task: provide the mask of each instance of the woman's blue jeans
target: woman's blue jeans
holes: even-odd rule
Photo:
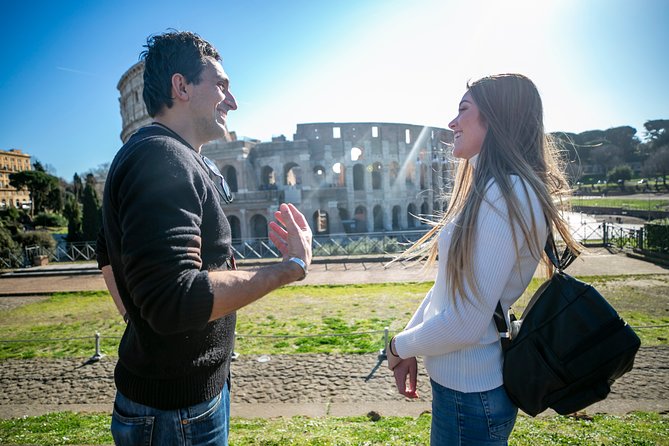
[[[509,437],[514,426],[518,411],[517,407],[511,402],[502,386],[489,391],[468,393],[458,392],[442,386],[431,380],[433,398],[432,407],[431,446],[507,445]]]
[[[226,383],[221,393],[212,399],[199,404],[181,409],[171,410],[161,410],[133,402],[117,391],[112,417],[111,430],[116,445],[158,445],[162,446],[181,445],[228,445],[230,399],[228,387]]]

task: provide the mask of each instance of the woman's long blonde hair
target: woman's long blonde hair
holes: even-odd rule
[[[461,161],[457,169],[452,195],[446,213],[434,227],[405,253],[411,256],[421,254],[428,258],[428,265],[435,261],[437,254],[437,235],[442,227],[451,220],[455,222],[447,258],[446,274],[453,296],[458,292],[465,297],[465,284],[469,285],[478,298],[478,289],[473,272],[473,246],[479,209],[485,194],[485,189],[491,180],[495,182],[506,202],[511,223],[516,223],[521,230],[521,237],[529,242],[531,251],[542,257],[544,263],[551,272],[550,263],[542,253],[546,240],[537,240],[534,218],[529,226],[522,217],[519,201],[513,192],[513,181],[510,175],[517,175],[535,192],[541,204],[544,215],[553,234],[560,237],[575,254],[581,253],[582,246],[572,238],[567,224],[560,214],[561,201],[570,191],[557,150],[544,132],[542,102],[536,87],[531,80],[521,74],[502,74],[482,78],[466,85],[480,113],[480,118],[488,126],[475,169],[468,160]],[[514,229],[513,235],[516,246],[522,246]]]

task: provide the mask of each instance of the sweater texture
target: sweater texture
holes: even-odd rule
[[[446,267],[455,221],[448,222],[438,234],[438,270],[435,283],[403,331],[395,337],[395,348],[401,358],[423,356],[426,369],[430,377],[440,385],[461,392],[481,392],[499,387],[503,382],[502,376],[503,356],[498,332],[494,323],[493,316],[498,300],[507,309],[524,293],[536,270],[541,256],[523,236],[519,226],[512,228],[506,203],[497,184],[491,181],[487,186],[485,196],[479,210],[473,247],[473,273],[479,292],[478,299],[465,280],[465,296],[457,294],[453,297],[446,275]],[[512,176],[514,194],[519,201],[523,219],[530,229],[535,222],[537,241],[546,241],[547,226],[537,194],[517,176]],[[537,247],[543,248],[544,242],[538,242]],[[517,241],[513,236],[514,229]]]
[[[209,323],[214,295],[208,271],[225,269],[231,254],[231,230],[223,210],[223,204],[201,156],[175,133],[160,125],[151,125],[138,130],[119,151],[110,167],[103,198],[103,230],[98,249],[100,266],[111,264],[121,298],[129,316],[129,321],[119,346],[119,358],[115,371],[115,384],[121,393],[135,402],[164,410],[182,408],[206,401],[220,393],[229,376],[236,318],[234,313]]]

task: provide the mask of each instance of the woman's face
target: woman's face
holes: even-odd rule
[[[458,115],[450,122],[448,126],[454,133],[454,142],[453,155],[458,158],[469,159],[476,155],[480,152],[487,130],[487,125],[483,123],[477,106],[473,100],[470,93],[468,91],[463,97],[458,108]]]

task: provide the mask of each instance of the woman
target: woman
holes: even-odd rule
[[[398,391],[409,398],[416,398],[417,356],[422,356],[431,381],[433,395],[431,441],[432,445],[454,445],[469,444],[506,445],[515,422],[517,410],[504,391],[502,377],[503,355],[493,316],[497,302],[507,309],[523,294],[543,256],[543,248],[550,230],[561,237],[574,252],[580,252],[580,246],[572,238],[554,200],[568,192],[568,185],[544,132],[541,99],[535,86],[527,77],[517,74],[504,74],[484,78],[470,84],[459,105],[458,115],[448,124],[454,133],[453,155],[461,159],[449,208],[440,222],[408,251],[411,256],[427,250],[428,261],[433,262],[439,253],[437,276],[434,284],[404,330],[392,339],[388,349],[389,365],[393,370]]]

